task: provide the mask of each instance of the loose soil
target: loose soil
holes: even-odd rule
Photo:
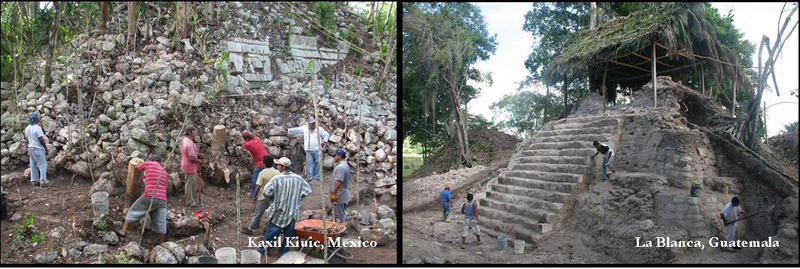
[[[20,212],[24,218],[14,221],[8,219],[0,221],[2,244],[1,258],[3,263],[33,263],[34,255],[48,251],[58,251],[59,257],[55,263],[90,263],[96,261],[97,256],[83,257],[75,261],[60,255],[65,252],[79,240],[91,243],[101,243],[92,227],[93,213],[88,192],[92,184],[91,180],[76,177],[73,181],[71,174],[57,172],[48,175],[50,186],[46,188],[34,187],[26,180],[17,180],[3,188],[8,192],[9,204],[9,218],[15,213]],[[236,198],[235,187],[207,186],[202,197],[204,209],[208,208],[215,214],[222,214],[224,218],[213,230],[214,242],[217,247],[236,247],[237,235],[241,239],[240,249],[247,249],[247,235],[241,234],[236,219]],[[27,213],[35,216],[36,232],[48,233],[58,227],[64,228],[60,239],[46,237],[44,241],[33,247],[29,237],[19,244],[12,243],[12,231],[14,226],[23,222]],[[348,252],[354,255],[353,259],[347,261],[348,264],[381,263],[396,263],[396,241],[387,246],[375,248],[347,248]],[[239,195],[241,205],[240,212],[242,226],[248,225],[253,213],[254,207],[247,195],[249,191],[249,184],[243,182]],[[121,194],[108,198],[111,220],[123,222],[125,216],[122,212],[127,205]],[[319,209],[323,198],[319,194],[319,183],[312,184],[313,194],[301,202],[301,211]],[[120,238],[120,243],[115,246],[109,245],[109,253],[114,253],[130,241],[138,241],[142,226],[131,223],[126,238]],[[189,214],[197,210],[184,205],[182,191],[178,197],[168,195],[168,208],[178,213]],[[150,250],[158,244],[156,235],[148,230],[144,235],[141,247]],[[167,241],[179,242],[181,246],[189,244],[200,244],[202,240],[202,233],[193,241],[186,238],[174,238],[168,234]],[[270,251],[268,261],[270,263],[276,260],[277,250]],[[253,236],[263,236],[265,227],[263,221],[261,227]],[[358,239],[358,232],[351,231],[344,237]],[[72,236],[72,223],[74,217],[76,224],[76,238]],[[312,256],[321,258],[322,254],[314,252]],[[357,209],[352,204],[347,210]],[[24,173],[20,170],[8,173]]]

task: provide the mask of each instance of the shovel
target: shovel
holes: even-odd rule
[[[759,211],[755,213],[748,215],[744,217],[728,223],[728,225],[730,225],[742,220],[744,220],[753,216],[755,216],[757,215],[771,212],[775,207],[775,205],[773,204],[765,210]]]

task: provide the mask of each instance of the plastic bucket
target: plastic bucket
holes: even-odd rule
[[[109,211],[108,202],[108,198],[109,194],[106,192],[96,192],[91,195],[91,199],[93,207],[94,216],[97,217],[101,215],[108,215]]]
[[[207,256],[202,256],[198,258],[198,264],[217,264],[217,260],[215,257]]]
[[[260,264],[261,258],[261,254],[255,250],[249,249],[248,250],[244,250],[240,252],[241,260],[241,264]]]
[[[690,196],[693,197],[699,197],[700,191],[702,189],[701,184],[697,183],[693,183],[691,186],[690,192]]]
[[[236,251],[234,248],[230,247],[222,247],[224,248],[217,249],[215,252],[215,256],[219,264],[235,264],[236,262]]]
[[[515,254],[523,254],[525,250],[525,244],[526,244],[524,240],[514,240],[514,250]]]
[[[508,243],[508,238],[506,235],[502,235],[498,237],[497,236],[497,240],[498,250],[504,250],[506,247]]]

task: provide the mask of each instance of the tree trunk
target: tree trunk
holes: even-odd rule
[[[735,116],[735,112],[737,97],[737,95],[738,71],[734,77],[733,84],[733,101],[731,105],[731,116]]]
[[[652,80],[652,86],[654,94],[654,107],[657,107],[657,93],[656,72],[656,62],[657,58],[656,57],[656,46],[655,42],[653,42],[652,47],[652,58],[651,62],[652,62],[651,70]]]
[[[105,1],[100,1],[101,21],[100,27],[101,31],[105,32],[107,29],[108,16],[109,6],[109,2]]]
[[[176,24],[174,36],[176,40],[180,41],[181,39],[185,38],[187,30],[188,10],[187,3],[179,1],[180,2],[176,2]]]
[[[544,108],[542,125],[546,123],[547,123],[547,111],[549,104],[549,86],[546,85],[546,91]]]
[[[597,3],[595,2],[591,2],[590,5],[590,30],[595,30],[597,25]]]
[[[393,6],[394,2],[392,2],[391,1],[389,11],[388,9],[387,14],[384,23],[385,28],[386,26],[390,22],[390,18],[393,10]],[[391,33],[389,33],[390,38],[391,37]]]
[[[461,110],[460,100],[457,88],[456,80],[452,70],[445,72],[448,74],[442,75],[443,79],[449,84],[448,90],[453,108],[453,113],[456,132],[456,136],[458,140],[458,148],[462,163],[468,167],[472,167],[472,158],[469,146],[466,122],[464,118],[463,113]]]
[[[393,35],[396,29],[395,26],[396,28],[397,23],[393,22],[391,31],[389,34],[389,38],[387,48],[387,52],[384,69],[381,75],[382,80],[385,81],[388,74],[389,68],[390,70],[391,63],[394,58],[394,52],[396,45],[396,38],[393,38]]]
[[[128,3],[128,33],[127,37],[128,43],[130,47],[133,47],[135,43],[135,34],[137,30],[136,24],[137,22],[136,2],[131,1],[129,2]]]
[[[568,77],[566,73],[565,72],[562,86],[563,90],[563,100],[564,108],[562,115],[566,116],[568,112],[567,110],[568,98]]]
[[[368,14],[367,22],[369,22],[371,20],[374,13],[375,7],[375,2],[373,2],[375,1],[371,2],[370,6],[370,10]]]
[[[51,74],[52,70],[52,64],[54,56],[54,52],[56,45],[58,33],[59,13],[58,3],[53,1],[53,7],[54,17],[53,21],[51,25],[50,36],[50,47],[44,74],[44,89],[49,88],[52,82]]]

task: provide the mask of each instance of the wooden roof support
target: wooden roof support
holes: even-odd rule
[[[663,75],[664,74],[675,71],[688,68],[693,66],[694,65],[690,63],[685,65],[673,68],[660,71]],[[651,75],[649,72],[647,74],[643,74],[635,76],[619,79],[614,80],[616,81],[625,81],[638,79],[645,78]]]
[[[633,68],[646,72],[650,72],[651,71],[644,68],[637,66],[620,62],[619,62],[615,60],[610,60],[610,62],[616,63],[616,64]]]
[[[641,63],[635,65],[640,65],[644,63],[647,63],[651,61],[651,58],[644,56],[635,52],[630,53],[641,58],[646,59],[646,61]],[[675,66],[671,65],[659,60],[668,56],[669,55],[664,55],[664,56],[656,58],[657,63],[668,67],[673,67]]]

